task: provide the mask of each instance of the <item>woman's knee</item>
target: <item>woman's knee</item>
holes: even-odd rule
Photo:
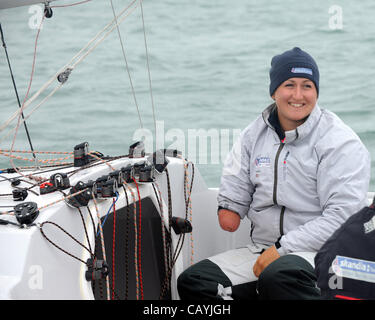
[[[177,280],[177,288],[181,299],[187,299],[191,300],[196,299],[213,299],[217,298],[218,292],[218,283],[223,284],[224,287],[232,285],[230,281],[220,268],[214,263],[207,259],[205,259],[191,266],[181,273]]]
[[[316,278],[313,267],[304,259],[295,255],[285,255],[276,260],[264,269],[260,275],[258,281],[258,290],[261,298],[270,299],[293,299],[312,298],[320,294],[315,284]]]

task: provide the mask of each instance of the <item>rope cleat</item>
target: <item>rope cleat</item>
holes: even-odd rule
[[[155,169],[158,173],[162,173],[168,165],[169,161],[166,157],[166,150],[158,150],[152,154],[152,158],[150,159],[149,157],[149,161],[152,161],[153,164]]]
[[[145,166],[140,168],[139,173],[139,182],[152,182],[155,180],[154,173],[154,166],[152,165],[145,165]]]
[[[110,179],[102,183],[100,193],[98,191],[98,196],[102,197],[103,198],[109,198],[114,197],[116,196],[117,186],[117,181],[114,179]]]
[[[127,165],[126,167],[122,167],[121,170],[122,175],[122,179],[125,180],[126,183],[130,183],[133,182],[133,179],[135,175],[134,168],[132,165]],[[122,181],[121,182],[122,184]]]
[[[122,174],[121,170],[116,170],[109,173],[109,178],[112,179],[116,180],[116,181],[118,184],[122,184]]]
[[[141,168],[143,168],[147,165],[145,161],[140,161],[142,162],[135,163],[134,166],[134,175],[137,176],[139,175]]]
[[[107,174],[96,179],[93,186],[93,191],[95,195],[95,196],[99,196],[102,192],[102,188],[105,183],[108,179],[109,176]]]
[[[129,158],[141,158],[145,156],[145,147],[143,142],[141,141],[139,141],[133,144],[129,147]]]
[[[84,142],[80,144],[79,144],[74,147],[74,167],[80,167],[85,165],[89,163],[88,150],[88,142]]]
[[[50,177],[50,181],[56,189],[57,190],[63,190],[69,188],[70,188],[70,182],[68,177],[66,173],[55,173]]]
[[[40,194],[43,195],[41,194],[46,194],[56,191],[56,189],[52,183],[50,182],[45,182],[40,185]]]

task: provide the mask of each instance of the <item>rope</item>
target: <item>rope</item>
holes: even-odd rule
[[[60,161],[67,160],[73,157],[73,155],[67,156],[67,157],[52,159],[48,159],[44,160],[40,159],[35,159],[27,158],[19,156],[16,156],[11,153],[2,152],[0,149],[0,154],[4,156],[8,157],[12,159],[23,160],[21,161],[37,162],[45,164],[51,164],[53,163],[58,164],[62,164],[62,162]],[[18,172],[17,172],[17,173],[21,174]]]
[[[135,103],[139,119],[141,129],[142,127],[143,129],[143,124],[141,118],[137,101],[133,84],[131,77],[129,68],[122,39],[118,23],[115,11],[112,0],[110,0],[110,2],[113,14],[116,24],[116,26],[120,43],[122,51],[123,57],[128,75],[130,83],[134,101]]]
[[[133,178],[134,183],[135,183],[138,195],[139,203],[139,216],[138,235],[139,233],[138,240],[138,249],[139,253],[138,258],[139,262],[138,263],[139,285],[140,285],[141,299],[142,300],[144,299],[143,292],[143,288],[142,271],[141,244],[142,233],[141,232],[141,226],[142,222],[141,217],[141,199],[138,185],[135,179]]]
[[[129,242],[129,231],[130,219],[130,215],[129,202],[126,190],[123,184],[123,189],[125,194],[126,200],[126,207],[127,211],[126,220],[126,234],[125,253],[125,300],[128,300],[128,296],[129,278],[129,268],[128,264],[129,258],[128,260]]]
[[[167,244],[165,231],[164,218],[163,213],[162,198],[159,186],[155,181],[152,185],[160,208],[161,216],[162,239],[163,241],[164,260],[165,266],[165,277],[161,287],[159,299],[162,299],[164,296],[166,291],[169,287],[171,271],[171,265],[169,264],[170,260],[169,261],[170,247],[170,243]],[[170,203],[168,203],[168,208],[170,207]],[[169,243],[171,239],[169,236]],[[158,193],[158,195],[156,191],[156,190],[157,189]],[[170,237],[170,232],[169,235]]]
[[[83,225],[86,238],[89,248],[90,252],[93,258],[92,246],[91,248],[91,246],[87,230],[86,225],[82,212],[78,206],[77,210],[78,209],[82,222]]]
[[[143,0],[140,0],[141,14],[142,18],[142,22],[144,38],[145,48],[147,65],[148,75],[150,92],[153,115],[153,118],[155,130],[155,137],[156,135],[156,121],[155,112],[153,95],[152,91],[151,76],[149,62],[148,46],[147,45],[145,27],[143,10],[143,6],[142,4]]]
[[[34,174],[48,173],[46,172],[55,171],[56,169],[56,167],[61,167],[61,169],[65,169],[71,167],[72,167],[73,163],[64,163],[57,165],[58,164],[40,166],[36,167],[37,166],[24,166],[18,167],[19,170],[28,171],[32,171],[36,169],[45,168],[53,168],[51,169],[45,170],[37,172]],[[13,173],[16,171],[8,171],[11,169],[7,168],[2,168],[1,170],[0,168],[0,173]],[[23,177],[21,176],[16,176],[18,177],[14,177],[11,179]],[[0,180],[0,182],[6,181],[4,180]]]
[[[170,286],[171,285],[169,285],[172,272],[172,270],[180,254],[184,244],[185,237],[185,233],[181,234],[180,235],[176,245],[174,253],[169,264],[169,268],[166,274],[166,276],[162,285],[160,294],[159,299],[163,299],[164,296],[166,291]],[[166,172],[168,191],[168,206],[170,221],[171,221],[172,217],[172,202],[170,186],[170,182],[168,170],[166,168],[165,172]],[[169,254],[171,251],[171,247],[169,247]],[[168,233],[171,235],[171,228]],[[171,245],[171,238],[169,244]],[[171,222],[170,223],[170,227],[171,227]]]
[[[160,209],[161,223],[162,239],[163,243],[164,261],[165,272],[167,273],[168,269],[169,269],[168,262],[167,246],[166,241],[165,227],[163,210],[162,199],[162,198],[159,186],[158,185],[156,182],[153,182],[152,184],[154,188],[155,195],[159,205]],[[157,188],[158,193],[158,195],[156,191]],[[156,188],[155,190],[155,185],[156,187]]]
[[[138,248],[137,250],[138,245],[138,241],[137,222],[137,218],[136,201],[134,193],[131,187],[127,184],[125,180],[123,178],[123,186],[126,186],[129,190],[131,194],[133,202],[133,206],[134,228],[135,239],[134,243],[134,263],[135,267],[136,285],[136,299],[139,300],[139,293],[140,289],[139,286],[140,280],[139,282],[138,265]]]
[[[192,219],[191,188],[189,184],[188,175],[189,175],[188,168],[188,164],[189,164],[184,158],[183,162],[184,164],[184,190],[186,205],[186,218],[187,216],[189,220],[191,224],[192,226],[193,224]],[[190,234],[190,245],[191,249],[190,260],[190,265],[194,265],[194,240],[192,232]],[[186,198],[186,191],[188,196]]]
[[[51,221],[44,221],[44,222],[40,224],[39,228],[40,228],[41,233],[46,240],[58,249],[75,259],[87,265],[87,263],[81,259],[65,250],[49,239],[45,234],[43,230],[43,226],[46,224],[51,224],[57,227],[58,228],[67,235],[73,240],[89,252],[92,257],[93,255],[93,254],[90,250],[89,248],[88,248],[79,241],[69,233],[63,228],[57,224]]]
[[[169,222],[168,229],[169,233],[168,252],[169,252],[168,259],[168,263],[170,266],[171,267],[169,277],[171,276],[172,266],[173,268],[172,263],[173,263],[172,258],[171,251],[172,253],[172,240],[171,235],[172,229],[172,217],[173,213],[172,204],[172,199],[171,190],[169,172],[167,167],[165,170],[167,181],[168,202],[168,218]]]
[[[11,152],[16,153],[29,153],[46,154],[66,154],[73,155],[73,152],[68,152],[50,151],[39,151],[33,150],[35,151],[21,150],[14,150]],[[5,152],[9,152],[12,150],[6,149],[0,149],[1,154],[2,153]]]
[[[114,296],[115,280],[115,245],[116,227],[116,211],[115,204],[116,202],[114,198],[113,201],[113,234],[112,253],[112,300],[114,300]]]
[[[112,32],[116,26],[112,26],[116,20],[114,18],[111,22],[106,25],[103,29],[99,31],[97,35],[93,38],[64,66],[41,87],[33,96],[23,103],[22,109],[16,111],[9,119],[0,126],[0,132],[2,131],[24,110],[44,91],[56,80],[57,76],[67,69],[67,68],[71,68],[72,70],[81,62]],[[121,11],[117,17],[117,19],[123,15],[137,0],[133,0],[132,2]],[[129,13],[122,18],[118,24],[120,24],[135,10],[137,6],[135,6]],[[62,84],[61,82],[58,87],[54,89],[54,93],[61,88]],[[104,33],[108,28],[109,30],[108,32]],[[45,102],[47,100],[47,96],[44,101]],[[94,45],[93,43],[97,40],[97,41]],[[48,98],[52,95],[51,93]],[[85,54],[83,52],[86,50]],[[90,48],[88,47],[93,46]]]
[[[138,241],[137,222],[137,218],[136,201],[134,193],[132,189],[126,182],[123,178],[122,183],[128,188],[131,194],[133,200],[134,206],[133,205],[134,211],[134,221],[135,241],[135,246],[134,253],[135,257],[134,258],[135,264],[136,284],[136,299],[139,300],[140,282],[141,282],[139,277],[138,266]],[[96,154],[88,153],[92,156],[97,159],[101,162],[106,164],[113,171],[115,171],[115,168],[113,167],[107,162],[95,155]],[[140,204],[141,200],[139,197],[139,202]]]
[[[15,142],[18,131],[20,125],[21,115],[23,115],[24,106],[30,91],[33,79],[35,68],[36,56],[37,46],[41,28],[43,24],[45,18],[44,14],[39,28],[38,29],[38,30],[35,41],[33,58],[32,69],[31,73],[28,87],[27,92],[24,99],[21,107],[19,108],[18,119],[16,127],[10,150],[10,163],[17,173],[22,175],[17,169],[15,165],[11,156],[12,156],[12,151],[14,147]]]
[[[116,199],[114,199],[114,201],[109,208],[106,215],[105,216],[102,223],[101,224],[103,228],[104,226],[106,221],[110,213],[112,208],[114,207],[114,203],[115,203],[117,202],[119,195],[116,191]],[[99,234],[99,230],[96,235],[97,237]]]
[[[20,109],[21,107],[20,99],[18,93],[18,92],[13,73],[11,66],[5,41],[2,28],[0,22],[0,28],[1,38],[4,49],[6,56],[7,61],[10,74],[12,80],[13,86],[16,96],[17,102]],[[31,152],[34,150],[31,140],[31,139],[26,122],[24,121],[23,120],[25,130],[28,140],[30,146]],[[34,159],[36,159],[36,156],[34,152],[33,155]],[[24,115],[25,114],[21,113],[23,119],[24,119]]]
[[[97,202],[95,198],[94,192],[92,192],[92,196],[98,220],[98,224],[100,232],[101,243],[101,247],[103,255],[103,260],[106,261],[107,261],[105,248],[104,241],[104,235],[103,230],[101,224],[100,214],[97,206]],[[110,300],[109,278],[107,275],[106,279],[107,295],[107,300]]]
[[[96,232],[96,228],[94,220],[90,209],[89,210],[89,206],[86,206],[88,212],[92,223],[94,235],[94,240],[95,238]]]

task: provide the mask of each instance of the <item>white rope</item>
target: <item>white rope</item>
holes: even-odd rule
[[[133,97],[136,107],[138,114],[140,125],[141,128],[143,128],[143,124],[141,118],[137,101],[133,84],[130,73],[124,47],[120,31],[117,20],[115,11],[112,0],[110,0],[112,10],[114,18],[116,21],[116,26],[120,43],[122,51],[123,57],[128,75],[130,84],[131,86]]]
[[[148,73],[149,85],[151,100],[153,116],[154,125],[155,135],[155,139],[157,139],[156,126],[156,122],[155,111],[153,95],[152,90],[151,76],[149,62],[148,46],[147,45],[145,27],[144,18],[142,2],[144,0],[140,0],[141,14],[142,18],[142,22],[144,38],[145,49],[146,55],[147,67]]]
[[[22,123],[26,121],[31,115],[33,113],[42,105],[57,91],[61,88],[62,84],[61,82],[60,84],[51,91],[39,104],[35,106],[27,116],[24,116],[24,118],[20,120],[20,124],[18,125],[22,125]],[[18,127],[16,126],[9,130],[7,134],[0,138],[0,143],[7,139],[16,129]]]
[[[57,76],[68,68],[74,69],[74,67],[84,60],[87,56],[89,54],[113,31],[117,24],[115,23],[116,19],[114,19],[109,23],[92,39],[88,42],[86,46],[81,49],[72,59],[45,83],[36,93],[23,104],[23,108],[18,110],[6,121],[0,126],[0,133],[18,116],[43,92],[56,80]],[[137,0],[135,0],[118,14],[117,19],[122,16]],[[136,5],[129,13],[122,18],[118,24],[120,24],[136,9],[138,5]],[[100,38],[101,34],[105,32],[109,28],[111,29]],[[60,90],[61,85],[58,85],[58,88],[54,90],[53,95],[59,88]],[[97,40],[97,41],[94,45],[93,43]],[[49,94],[48,98],[52,96]],[[84,54],[82,53],[87,50]],[[74,59],[76,61],[73,63]],[[43,103],[46,101],[45,99]],[[111,25],[115,24],[114,26]],[[93,46],[90,48],[88,47]]]

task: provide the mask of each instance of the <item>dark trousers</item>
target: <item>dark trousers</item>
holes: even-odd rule
[[[177,283],[178,291],[181,299],[186,300],[209,300],[223,299],[219,294],[220,288],[225,288],[231,292],[231,298],[235,299],[250,300],[281,300],[320,299],[320,291],[316,286],[316,276],[313,267],[304,259],[296,255],[285,255],[276,260],[264,269],[257,281],[249,282],[232,286],[231,281],[220,268],[220,267],[208,259],[203,260],[185,270],[179,277]]]

